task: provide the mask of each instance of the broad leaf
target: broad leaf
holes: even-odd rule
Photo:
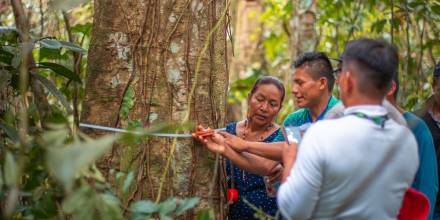
[[[74,26],[71,27],[71,32],[76,33],[82,33],[86,35],[89,35],[92,28],[92,23],[86,23],[84,24],[78,24]]]
[[[51,49],[57,49],[61,48],[62,44],[58,41],[54,39],[49,39],[45,38],[47,39],[43,39],[39,41],[41,46]]]
[[[126,177],[124,181],[123,190],[122,188],[123,193],[127,193],[129,188],[132,183],[134,179],[134,173],[132,170]]]
[[[12,153],[8,152],[7,152],[5,156],[4,168],[4,172],[5,184],[10,187],[16,186],[19,174],[18,173],[18,167]]]
[[[59,64],[47,62],[41,62],[37,64],[37,67],[40,68],[49,69],[58,74],[63,76],[67,78],[78,82],[81,83],[81,80],[79,76],[69,69]]]
[[[172,198],[168,198],[168,199],[161,203],[160,204],[160,211],[159,209],[160,214],[166,215],[172,212],[176,209],[177,205],[177,199],[173,197]]]
[[[73,112],[71,107],[70,104],[65,96],[57,89],[55,84],[51,81],[44,77],[36,73],[31,75],[34,77],[42,83],[47,89],[50,92],[55,96],[66,109],[69,114],[70,114]]]
[[[180,202],[180,203],[176,210],[176,214],[177,216],[181,215],[186,211],[194,207],[199,203],[200,199],[196,197],[192,197],[194,198],[187,198],[181,201]]]
[[[5,26],[0,26],[0,34],[8,34],[14,32],[18,33],[17,29],[15,27]]]
[[[76,140],[73,143],[61,148],[59,147],[48,147],[47,152],[47,164],[49,168],[53,173],[56,179],[60,181],[66,188],[68,191],[72,188],[74,180],[79,171],[91,164],[106,152],[110,148],[117,137],[115,134],[110,136],[105,136],[95,140],[91,140],[83,142]]]
[[[83,53],[88,52],[80,46],[71,42],[63,41],[58,41],[61,43],[62,47],[72,51],[80,53]]]
[[[160,205],[148,200],[140,200],[142,201],[137,201],[132,204],[131,207],[132,212],[136,213],[149,214],[155,213],[159,211],[160,207]]]

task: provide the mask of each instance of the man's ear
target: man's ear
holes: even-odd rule
[[[321,90],[327,89],[328,85],[328,81],[326,77],[320,77],[319,80],[320,85],[319,88]]]
[[[389,96],[394,96],[395,91],[396,93],[397,86],[396,82],[393,80],[389,89],[386,95]]]

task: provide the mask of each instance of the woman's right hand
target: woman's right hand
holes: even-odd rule
[[[219,133],[223,136],[225,144],[230,147],[234,150],[238,152],[243,152],[247,150],[247,142],[243,139],[234,135],[230,134],[226,132],[221,132]]]
[[[225,152],[226,146],[223,136],[215,132],[211,135],[207,136],[203,136],[197,135],[197,132],[208,130],[203,127],[204,126],[199,125],[196,130],[196,132],[192,134],[194,138],[200,142],[210,151],[214,153],[217,153],[222,154]]]

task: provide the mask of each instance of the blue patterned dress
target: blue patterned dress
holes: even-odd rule
[[[239,193],[238,201],[230,206],[229,215],[229,219],[236,220],[252,220],[257,219],[254,217],[255,211],[242,200],[245,199],[255,206],[263,210],[268,215],[275,216],[278,209],[277,207],[276,198],[267,197],[264,181],[262,176],[256,175],[240,169],[236,166],[233,166],[234,170],[233,175],[235,186]],[[278,135],[283,132],[279,129],[261,142],[272,143]],[[226,131],[231,134],[236,135],[236,129],[237,121],[226,125]],[[226,162],[226,169],[228,177],[228,185],[231,186],[231,163],[228,159]],[[277,140],[281,142],[285,140]]]

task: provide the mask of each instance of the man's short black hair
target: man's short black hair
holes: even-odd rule
[[[384,95],[388,90],[394,75],[397,75],[398,63],[398,55],[396,47],[385,41],[364,38],[351,41],[346,45],[343,55],[343,65],[348,65],[352,62],[356,69],[356,75],[359,81],[358,83],[359,91],[365,94],[371,94]]]
[[[325,53],[321,52],[306,52],[295,60],[294,65],[295,68],[300,68],[305,66],[309,67],[307,71],[315,80],[320,78],[321,77],[325,77],[327,80],[328,85],[328,89],[331,93],[335,80],[335,78],[333,74],[333,69],[329,59]]]

